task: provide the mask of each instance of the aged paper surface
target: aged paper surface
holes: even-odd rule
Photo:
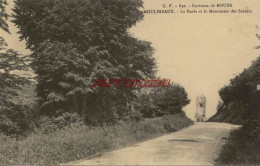
[[[259,55],[259,49],[254,49],[259,45],[259,39],[255,36],[260,34],[260,0],[143,0],[143,7],[144,19],[128,30],[130,34],[139,39],[151,42],[154,49],[154,56],[156,60],[158,68],[157,77],[170,79],[172,83],[182,85],[185,89],[191,102],[183,109],[187,117],[196,121],[195,116],[200,99],[196,97],[203,95],[201,100],[205,101],[207,107],[203,110],[207,119],[213,116],[217,111],[217,107],[220,100],[219,91],[224,86],[229,84],[230,79],[234,77],[250,66],[252,61],[256,59]],[[111,153],[106,153],[102,156],[98,156],[92,160],[82,160],[78,162],[67,162],[67,165],[75,164],[82,165],[212,165],[218,154],[221,147],[227,139],[229,131],[240,126],[228,124],[202,123],[195,123],[196,125],[184,130],[134,145],[127,148],[116,150]],[[5,33],[1,34],[9,44],[8,48],[13,48],[23,54],[30,54],[31,50],[25,49],[25,41],[19,41],[19,35],[15,33],[19,30],[9,21],[9,28],[12,35]],[[9,5],[6,10],[10,13],[14,4],[13,1],[8,1]],[[34,76],[34,74],[30,73],[28,74]]]

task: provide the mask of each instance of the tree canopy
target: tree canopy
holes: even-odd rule
[[[167,88],[163,87],[150,89],[150,91],[146,92],[145,91],[139,96],[139,100],[135,102],[135,107],[142,113],[143,117],[150,118],[167,115],[168,114],[176,114],[182,112],[182,108],[188,104],[190,103],[190,101],[186,92],[184,88],[180,85],[171,83]]]
[[[223,102],[224,106],[232,105],[238,105],[241,107],[245,107],[244,112],[237,113],[236,117],[237,116],[243,115],[242,119],[256,118],[260,118],[259,111],[259,106],[258,104],[260,99],[256,88],[259,83],[260,85],[260,57],[259,57],[254,61],[252,62],[251,66],[235,77],[230,80],[230,84],[228,86],[224,86],[223,88],[219,90],[219,94]],[[260,39],[259,35],[256,35],[259,40],[260,40]],[[260,48],[259,46],[255,48],[258,49]]]
[[[1,0],[0,3],[0,29],[1,29],[9,33],[10,33],[9,30],[7,21],[8,17],[8,14],[6,12],[6,5],[8,5],[7,0]]]
[[[91,88],[92,79],[113,78],[142,79],[154,76],[156,67],[151,43],[139,40],[133,37],[129,34],[128,30],[144,17],[140,9],[143,5],[141,0],[70,0],[15,0],[14,22],[20,30],[21,39],[25,39],[28,47],[33,51],[32,55],[33,61],[32,66],[38,76],[37,92],[41,100],[42,107],[45,113],[50,114],[57,114],[61,110],[78,112],[84,119],[90,123],[98,123],[101,119],[108,118],[110,122],[112,117],[119,117],[127,104],[135,98],[134,88]],[[93,119],[97,119],[97,122],[92,122]]]

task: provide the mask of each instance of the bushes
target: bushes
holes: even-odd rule
[[[182,112],[182,108],[188,104],[189,104],[190,100],[189,101],[188,96],[184,88],[180,85],[171,83],[166,89],[166,87],[154,88],[150,89],[150,91],[146,92],[147,91],[142,91],[139,95],[138,99],[134,103],[135,108],[141,113],[143,117],[147,118],[160,117],[169,114],[173,114],[180,113]]]
[[[17,91],[21,90],[21,86],[29,82],[27,78],[14,74],[14,70],[27,70],[28,68],[26,63],[27,59],[26,57],[11,49],[7,49],[7,44],[2,36],[0,39],[0,132],[4,132],[6,134],[11,134],[14,132],[20,132],[27,126],[26,122],[21,119],[15,119],[16,116],[21,116],[21,118],[25,117],[28,108],[21,105],[17,105],[11,100],[18,96]],[[5,5],[7,5],[6,1],[2,2],[0,6],[1,10],[0,19],[0,29],[4,28],[4,30],[8,32],[7,24],[6,29],[3,27],[2,23],[8,17],[3,20],[2,18],[5,14]]]
[[[257,120],[249,120],[245,122],[245,124],[239,129],[235,130],[231,132],[229,137],[227,143],[222,147],[221,152],[217,160],[216,159],[216,164],[221,165],[225,165],[229,164],[236,165],[245,165],[260,164],[260,120],[256,121]]]
[[[16,136],[21,135],[25,136],[30,130],[31,132],[34,127],[35,123],[38,119],[39,118],[36,119],[37,110],[36,97],[34,91],[34,85],[33,83],[31,84],[27,84],[19,86],[19,90],[15,91],[16,95],[11,98],[8,98],[8,105],[6,104],[4,108],[1,104],[0,109],[0,134],[1,132],[7,135],[11,135]]]
[[[3,110],[0,112],[2,113],[0,119],[0,132],[2,132],[7,135],[26,135],[27,131],[33,128],[32,124],[31,122],[33,118],[31,114],[31,110],[28,106],[22,105],[15,105],[11,107],[11,108]]]
[[[62,113],[61,115],[57,117],[53,117],[41,116],[37,122],[35,122],[36,126],[34,129],[35,134],[38,133],[42,134],[46,134],[54,132],[58,130],[72,128],[70,127],[75,127],[82,126],[83,124],[82,118],[76,113]]]
[[[1,136],[1,143],[0,164],[23,164],[46,165],[56,165],[60,163],[64,163],[90,157],[106,151],[121,147],[140,141],[144,140],[186,127],[192,124],[192,121],[185,116],[183,112],[182,114],[171,115],[164,117],[142,120],[144,121],[126,123],[122,122],[119,124],[111,126],[105,125],[102,127],[93,127],[93,128],[82,126],[60,130],[47,134],[34,134],[21,141],[17,141],[9,138],[7,140],[5,136]]]
[[[260,94],[256,88],[260,81],[260,56],[254,61],[253,61],[250,67],[246,69],[241,73],[234,78],[230,80],[230,85],[226,86],[219,90],[219,94],[224,104],[219,108],[217,113],[214,117],[209,120],[214,121],[221,121],[235,123],[240,124],[246,120],[251,119],[256,119],[260,118],[260,104],[259,106]]]
[[[260,81],[260,55],[256,60],[252,62],[251,66],[246,69],[242,72],[230,80],[229,85],[225,86],[219,90],[219,95],[224,104],[219,105],[218,108],[217,114],[212,117],[209,121],[216,121],[229,122],[233,123],[240,124],[247,120],[256,120],[260,118],[260,106],[259,102],[260,98],[260,92],[257,91],[257,86]],[[255,36],[260,40],[260,35]],[[260,49],[259,45],[256,49]]]
[[[208,121],[213,122],[221,122],[237,124],[242,125],[245,120],[246,122],[246,119],[250,119],[250,114],[249,114],[251,110],[249,109],[247,104],[239,102],[235,102],[227,105],[222,105],[220,108],[222,109],[218,109],[217,113],[208,120]]]

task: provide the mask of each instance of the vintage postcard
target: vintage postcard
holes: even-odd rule
[[[0,0],[0,165],[126,165],[260,165],[260,0],[254,0]]]

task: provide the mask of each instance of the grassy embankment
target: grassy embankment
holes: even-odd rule
[[[216,122],[221,122],[237,124],[244,125],[240,129],[236,129],[231,132],[229,136],[227,141],[221,149],[219,157],[216,160],[216,165],[260,165],[260,119],[251,120],[247,115],[250,110],[245,104],[237,103],[232,103],[231,105],[225,106],[221,109],[212,117],[207,121]]]
[[[0,164],[15,164],[46,165],[56,165],[60,163],[65,163],[85,158],[89,158],[103,153],[104,152],[123,147],[138,142],[149,139],[187,127],[194,123],[189,119],[183,114],[172,115],[165,117],[144,120],[139,122],[133,122],[127,123],[123,122],[120,124],[112,126],[96,127],[91,128],[83,126],[81,127],[62,130],[47,134],[33,134],[20,142],[5,136],[0,136],[1,141],[0,150],[1,148],[0,159]]]
[[[252,62],[251,66],[238,75],[231,79],[229,85],[225,86],[219,90],[219,94],[221,99],[223,103],[219,105],[217,113],[213,117],[209,119],[209,121],[224,122],[244,125],[239,129],[235,130],[231,133],[227,142],[222,148],[221,152],[218,159],[216,160],[216,164],[220,164],[224,165],[229,164],[238,165],[249,165],[256,164],[260,165],[260,140],[259,136],[260,132],[260,103],[259,105],[260,97],[260,93],[257,87],[260,82],[260,55],[256,60]],[[256,38],[260,39],[259,34]]]
[[[224,106],[220,109],[219,109],[215,115],[211,117],[208,121],[213,122],[222,122],[236,124],[242,125],[243,124],[245,120],[250,119],[250,117],[248,117],[250,110],[246,104],[238,102],[233,102],[229,104],[225,106]]]
[[[226,143],[222,148],[219,156],[216,160],[216,165],[260,165],[260,123],[256,121],[248,121],[239,129],[233,130],[230,134],[228,139]]]

